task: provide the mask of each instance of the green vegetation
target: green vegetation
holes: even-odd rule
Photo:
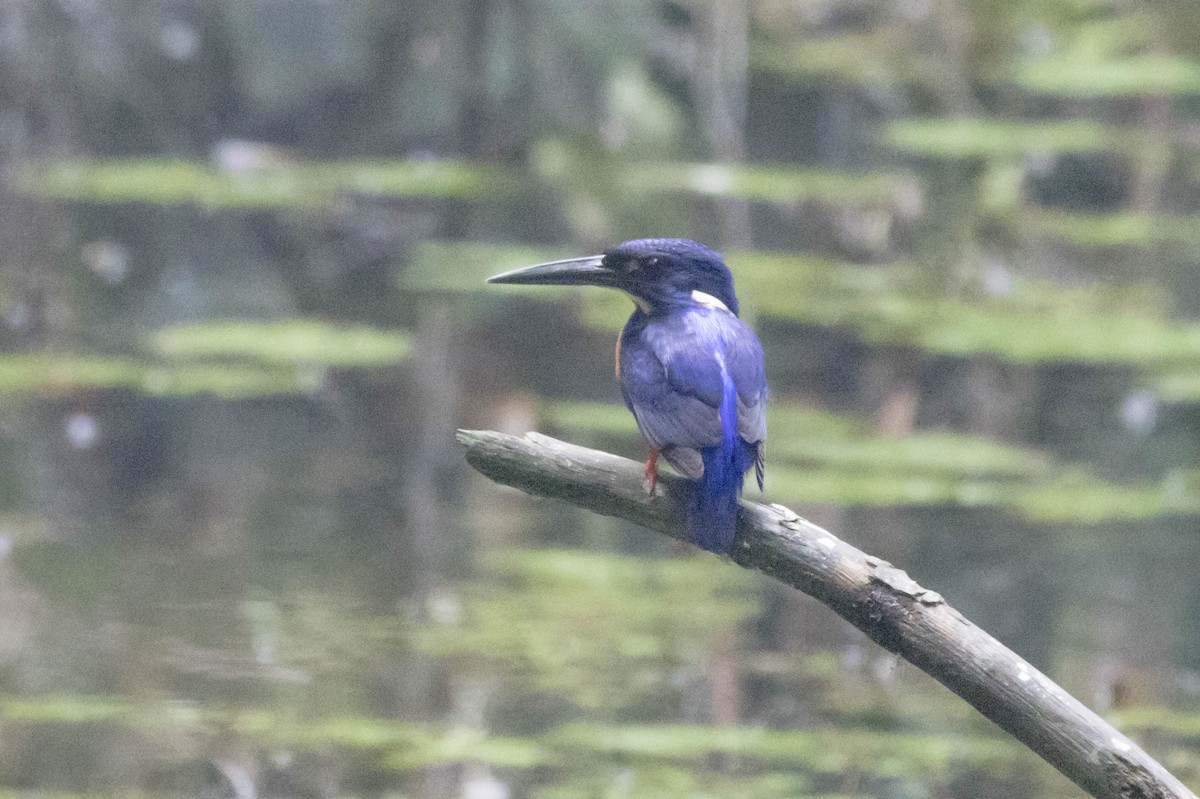
[[[1074,98],[1123,98],[1150,95],[1200,95],[1200,61],[1180,56],[1146,55],[1104,60],[1076,56],[1051,58],[1027,62],[1018,69],[1017,82],[1022,88],[1035,94]]]
[[[1161,309],[1164,302],[1152,285],[1119,286],[1100,284],[1066,290],[1043,280],[1015,280],[1011,291],[1002,296],[953,297],[931,290],[926,274],[914,265],[901,263],[879,266],[842,263],[810,256],[757,253],[731,253],[728,257],[748,314],[800,323],[849,329],[867,343],[916,347],[932,352],[963,356],[985,354],[1017,362],[1134,363],[1144,366],[1178,364],[1200,357],[1200,325],[1170,322]],[[496,300],[514,293],[548,302],[562,302],[567,295],[582,302],[585,322],[600,330],[617,330],[629,312],[629,303],[614,293],[595,290],[553,291],[537,287],[487,287],[483,281],[489,276],[511,268],[569,255],[562,252],[496,245],[426,243],[418,248],[400,283],[408,291],[483,294]]]
[[[400,277],[400,288],[414,292],[447,293],[494,293],[498,287],[485,285],[486,278],[507,270],[572,255],[551,249],[515,245],[442,242],[424,242],[414,252]],[[505,286],[505,288],[553,300],[535,287]]]
[[[938,685],[783,588],[620,522],[483,486],[453,450],[451,423],[538,428],[580,443],[637,455],[645,450],[610,381],[611,338],[632,307],[616,292],[486,286],[486,276],[648,235],[684,235],[727,250],[746,317],[764,337],[772,383],[766,498],[831,521],[845,539],[870,543],[1088,700],[1112,694],[1116,720],[1190,784],[1200,784],[1194,520],[1200,513],[1196,407],[1200,402],[1200,14],[1189,0],[1144,4],[1103,0],[763,3],[491,3],[323,3],[112,4],[29,0],[6,26],[4,271],[0,275],[0,452],[0,748],[6,755],[0,798],[465,795],[461,778],[480,770],[530,799],[727,797],[837,799],[1064,795],[1065,782]],[[864,420],[901,387],[915,401],[891,438]],[[544,331],[522,314],[533,302],[563,305]],[[533,375],[561,353],[596,361]],[[228,764],[256,778],[254,786],[229,785]],[[860,408],[863,419],[819,409]]]
[[[160,331],[149,338],[152,358],[113,357],[64,353],[42,353],[0,356],[0,394],[56,395],[82,388],[124,388],[155,396],[183,396],[209,394],[228,399],[310,392],[321,385],[323,368],[366,368],[390,365],[406,359],[409,341],[404,333],[298,319],[274,323],[224,322],[174,326]]]
[[[899,151],[914,155],[952,159],[993,158],[1016,158],[1028,155],[1045,155],[1094,152],[1126,146],[1130,140],[1128,134],[1092,121],[1015,122],[1001,119],[938,117],[939,118],[899,120],[888,125],[883,137],[884,144]]]
[[[406,358],[409,347],[407,334],[367,327],[339,325],[309,319],[296,319],[272,323],[224,321],[174,326],[158,331],[152,338],[152,350],[166,358],[204,358],[225,357],[280,364],[310,364],[337,367],[367,367],[393,364]]]
[[[686,193],[704,196],[735,198],[770,203],[821,202],[835,204],[894,204],[901,194],[916,192],[912,177],[878,171],[852,173],[827,170],[802,170],[780,165],[770,166],[745,166],[730,164],[651,163],[623,167],[616,177],[617,188],[623,192],[655,194],[668,193]]]
[[[1038,209],[1022,209],[1004,223],[1033,239],[1040,237],[1061,240],[1081,248],[1128,247],[1150,247],[1161,245],[1194,248],[1200,241],[1200,218],[1164,213],[1117,212],[1113,213],[1076,213]]]
[[[347,192],[383,197],[416,197],[477,199],[516,189],[515,175],[489,165],[449,160],[377,161],[310,163],[278,156],[244,172],[228,172],[204,163],[166,160],[62,161],[26,167],[15,183],[26,194],[45,198],[94,203],[139,203],[159,205],[194,205],[211,208],[324,208]],[[843,204],[890,203],[902,192],[914,192],[911,177],[882,173],[840,173],[828,170],[804,170],[779,166],[740,166],[728,164],[649,162],[620,166],[609,177],[618,192],[640,194],[682,194],[737,198],[774,203],[813,201]]]
[[[766,499],[798,506],[823,502],[846,506],[944,506],[1001,508],[1038,522],[1095,523],[1116,520],[1150,518],[1167,513],[1200,514],[1200,492],[1190,487],[1182,492],[1177,484],[1125,486],[1102,479],[1077,466],[1056,463],[1044,453],[1001,444],[984,438],[944,432],[920,432],[898,439],[873,433],[854,420],[810,408],[775,404],[768,410],[769,458]],[[575,435],[632,439],[637,436],[635,423],[624,407],[616,404],[558,402],[546,406],[548,422]],[[755,490],[747,495],[756,500]]]
[[[712,571],[703,560],[636,558],[568,550],[519,550],[490,557],[483,580],[463,586],[461,620],[455,623],[426,626],[414,631],[413,640],[423,651],[458,662],[460,667],[485,670],[505,680],[505,695],[516,697],[551,694],[593,711],[643,710],[674,701],[678,692],[671,684],[672,676],[691,652],[704,648],[715,636],[735,636],[738,625],[757,612],[755,580],[748,574],[731,570]]]
[[[129,358],[110,358],[92,355],[42,353],[38,354],[0,356],[0,394],[52,395],[67,393],[83,388],[124,388],[155,396],[186,396],[205,394],[231,399],[305,392],[319,386],[321,376],[288,366],[256,366],[202,362],[151,362]]]
[[[771,775],[836,774],[852,764],[871,763],[867,774],[876,777],[897,776],[918,771],[946,778],[981,767],[1002,772],[1026,767],[1019,749],[995,733],[936,736],[927,733],[878,730],[862,727],[851,731],[822,728],[788,731],[751,727],[717,729],[685,725],[621,726],[579,723],[555,728],[535,737],[494,736],[468,728],[449,728],[376,718],[349,716],[296,720],[262,708],[227,709],[184,707],[168,702],[132,702],[117,696],[82,696],[6,697],[0,717],[9,725],[115,725],[147,739],[165,732],[207,737],[222,729],[258,745],[308,751],[348,750],[374,754],[383,768],[403,770],[467,762],[517,769],[546,768],[558,770],[575,763],[562,777],[587,775],[594,768],[617,763],[632,764],[641,779],[649,779],[666,767],[706,773],[705,762],[720,753],[745,759],[744,770],[761,778]]]
[[[503,187],[511,179],[495,167],[449,160],[339,162],[318,164],[277,157],[243,173],[222,171],[208,164],[175,160],[59,161],[26,167],[18,176],[15,184],[25,193],[43,198],[99,203],[140,203],[162,205],[194,205],[212,208],[325,208],[342,193],[355,192],[379,196],[464,198],[479,197]]]

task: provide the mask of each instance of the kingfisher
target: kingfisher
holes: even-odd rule
[[[630,240],[600,255],[560,260],[519,269],[490,277],[488,283],[539,285],[590,285],[619,289],[630,297],[636,307],[616,342],[616,372],[623,398],[650,448],[645,468],[649,493],[654,496],[660,456],[691,483],[686,522],[690,539],[705,550],[727,555],[732,549],[736,530],[737,504],[746,472],[753,466],[759,487],[763,489],[767,390],[762,347],[753,330],[740,319],[732,274],[718,254],[693,240],[672,238]]]

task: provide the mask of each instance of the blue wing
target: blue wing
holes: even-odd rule
[[[721,445],[726,433],[722,424],[721,404],[729,387],[736,398],[736,414],[726,414],[727,423],[733,424],[747,456],[742,472],[752,463],[758,466],[760,487],[762,443],[766,435],[766,388],[761,345],[751,329],[727,311],[696,307],[657,320],[636,313],[622,334],[620,381],[625,402],[635,416],[644,436],[680,473],[691,479],[700,479],[704,473],[702,450]]]

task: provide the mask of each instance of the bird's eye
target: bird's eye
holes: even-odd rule
[[[657,265],[659,261],[658,257],[652,256],[645,259],[645,266],[649,267],[653,267]]]

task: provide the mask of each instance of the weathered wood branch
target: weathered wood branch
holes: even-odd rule
[[[921,587],[898,568],[866,554],[783,507],[742,502],[733,562],[762,572],[817,598],[882,646],[924,670],[1097,799],[1197,799],[1193,793],[1138,746],[1032,666],[953,609],[938,593]],[[656,498],[646,496],[640,464],[609,454],[568,444],[534,433],[518,437],[487,431],[459,431],[468,462],[489,478],[533,494],[556,498],[602,514],[622,518],[686,541],[680,521],[682,492],[679,481],[664,475]]]

